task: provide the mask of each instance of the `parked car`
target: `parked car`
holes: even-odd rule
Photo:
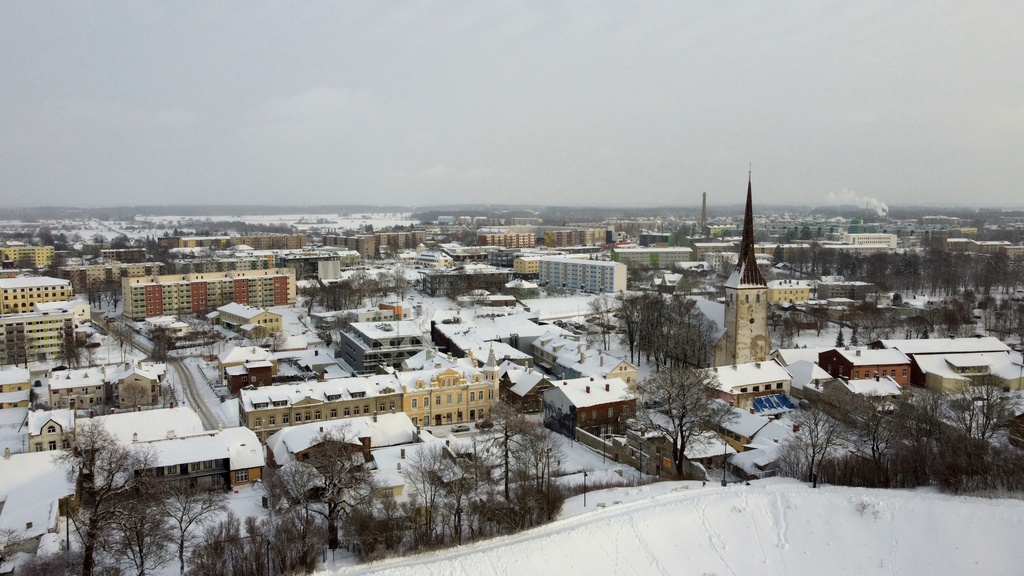
[[[493,428],[494,425],[492,421],[488,420],[481,420],[476,422],[475,423],[475,427],[480,430],[485,430]]]
[[[463,424],[459,424],[451,427],[451,432],[453,433],[468,432],[470,429],[468,425]]]

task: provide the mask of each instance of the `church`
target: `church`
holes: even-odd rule
[[[767,331],[768,305],[768,287],[756,263],[751,180],[748,173],[748,185],[740,251],[736,267],[723,286],[725,293],[725,334],[718,342],[715,348],[715,367],[765,361],[770,350],[770,342]]]

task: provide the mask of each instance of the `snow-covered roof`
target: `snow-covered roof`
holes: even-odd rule
[[[752,362],[711,368],[718,380],[718,388],[726,392],[732,393],[738,388],[782,381],[792,381],[792,376],[785,368],[775,360],[768,360],[763,362]]]
[[[586,376],[595,376],[606,377],[622,364],[627,362],[595,347],[580,341],[570,336],[560,336],[555,335],[539,338],[534,343],[534,348],[538,348],[554,356],[557,367],[561,367]]]
[[[813,361],[805,360],[799,360],[785,366],[787,370],[792,376],[792,380],[791,384],[792,388],[799,389],[809,385],[813,382],[821,383],[832,378],[832,376]]]
[[[235,427],[212,431],[206,431],[190,435],[160,438],[147,441],[140,441],[133,444],[149,447],[153,450],[157,466],[164,466],[218,459],[229,458],[231,470],[260,467],[264,466],[265,462],[262,445],[254,432],[245,427]]]
[[[818,362],[820,352],[831,349],[831,347],[809,347],[805,348],[793,348],[779,349],[775,350],[774,355],[783,366],[788,366],[799,361],[806,361],[814,363]]]
[[[882,397],[892,397],[901,395],[901,389],[898,383],[889,376],[884,376],[877,379],[854,379],[844,382],[844,386],[851,392],[858,395],[875,398]]]
[[[256,405],[269,404],[276,402],[286,402],[285,406],[290,406],[307,399],[322,402],[344,400],[363,397],[370,398],[399,391],[401,384],[395,374],[386,374],[330,379],[322,382],[314,380],[291,384],[282,384],[250,390],[244,389],[239,392],[239,399],[244,410],[249,411],[256,409]]]
[[[989,373],[1007,379],[1015,379],[1020,377],[1021,365],[1014,363],[1008,353],[997,352],[995,353],[948,354],[924,354],[915,356],[915,361],[922,372],[926,374],[935,374],[945,379],[968,380],[968,374],[980,374]]]
[[[0,504],[0,529],[11,529],[26,538],[39,536],[56,527],[59,499],[74,493],[74,483],[63,466],[56,461],[56,452],[46,451],[12,455],[8,458],[0,458]]]
[[[544,392],[545,397],[549,394],[559,392],[565,395],[572,405],[578,408],[583,408],[634,399],[634,395],[627,384],[619,378],[584,377],[575,379],[555,381],[552,388]]]
[[[767,417],[755,414],[743,409],[732,407],[731,409],[732,417],[729,421],[722,424],[722,428],[726,429],[746,438],[753,438],[755,434],[769,423],[770,421]],[[723,402],[718,399],[717,402]]]
[[[268,311],[266,309],[254,307],[248,305],[235,302],[231,302],[216,309],[222,314],[228,314],[246,319],[251,319]]]
[[[368,338],[379,340],[392,338],[400,336],[422,336],[422,333],[417,323],[412,321],[381,321],[379,322],[354,322],[350,324],[350,329],[362,334]]]
[[[58,278],[38,276],[20,276],[12,278],[0,278],[0,289],[28,288],[33,287],[48,286],[71,287],[70,280]]]
[[[513,384],[508,391],[520,397],[523,397],[532,391],[536,385],[542,381],[545,377],[543,373],[533,370],[520,369],[520,370],[511,369],[506,371],[509,379]]]
[[[27,369],[14,366],[6,366],[2,369],[0,369],[0,385],[21,384],[29,383],[30,374]]]
[[[937,354],[943,354],[977,352],[1009,352],[1009,347],[997,338],[993,337],[983,337],[979,338],[907,339],[896,340],[892,339],[885,339],[878,341],[883,347],[897,349],[908,355]]]
[[[834,348],[842,357],[855,366],[895,365],[902,364],[909,364],[910,360],[908,356],[899,350],[895,349],[871,349],[860,347],[845,347],[843,348]]]
[[[202,422],[198,415],[189,407],[175,407],[141,411],[135,411],[94,417],[98,422],[121,442],[127,444],[136,440],[134,434],[138,434],[138,442],[144,442],[165,438],[170,434],[177,436],[185,436],[192,435],[205,431]]]
[[[241,364],[252,361],[264,360],[275,361],[276,357],[273,353],[263,348],[252,346],[236,346],[221,353],[218,357],[221,364]]]
[[[736,450],[726,442],[716,433],[709,431],[705,431],[700,434],[698,441],[690,443],[684,453],[685,457],[690,460],[698,459],[716,456],[736,454]]]
[[[325,433],[336,432],[340,438],[344,439],[355,445],[361,445],[360,438],[370,438],[370,448],[399,445],[414,442],[416,435],[416,427],[404,412],[392,413],[308,423],[281,429],[270,436],[267,440],[267,447],[274,455],[275,460],[279,466],[294,459],[294,455],[315,446]]]
[[[464,310],[438,310],[432,318],[434,322],[433,328],[449,338],[457,335],[474,333],[480,341],[499,341],[508,340],[510,334],[517,334],[521,342],[529,342],[547,333],[564,333],[565,331],[556,326],[536,324],[532,315],[519,311],[497,312],[491,311]],[[457,318],[458,322],[451,322]]]
[[[26,423],[27,432],[31,435],[39,435],[46,424],[52,420],[55,424],[59,425],[64,432],[68,432],[74,427],[75,417],[74,411],[67,409],[55,409],[53,410],[30,410],[28,413]]]

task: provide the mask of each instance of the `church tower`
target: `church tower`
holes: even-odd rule
[[[724,285],[725,293],[725,317],[726,331],[724,347],[716,357],[716,365],[726,365],[765,361],[768,354],[770,345],[767,333],[768,300],[767,285],[758,267],[755,253],[751,179],[748,173],[748,186],[740,252],[736,267]]]

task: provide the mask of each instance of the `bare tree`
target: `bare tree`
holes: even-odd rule
[[[784,440],[784,460],[788,461],[791,474],[802,475],[816,487],[818,479],[818,467],[822,459],[840,445],[846,434],[845,426],[816,405],[811,406],[791,413],[794,424],[799,427],[799,431]],[[780,468],[786,468],[785,464],[780,464]]]
[[[973,383],[965,383],[955,391],[947,396],[946,406],[951,424],[966,436],[986,441],[990,440],[998,433],[1006,429],[1014,415],[1017,404],[1016,397],[1001,388],[998,380],[991,376],[985,376]]]
[[[173,540],[168,519],[163,514],[154,514],[153,510],[160,506],[160,498],[148,489],[137,491],[126,498],[123,511],[113,522],[111,533],[107,538],[105,548],[123,565],[133,569],[137,576],[144,576],[151,571],[156,571],[171,561],[173,557],[170,546]]]
[[[317,499],[319,506],[310,508],[324,517],[327,525],[328,547],[333,550],[340,546],[339,533],[339,522],[342,514],[349,509],[372,495],[374,487],[369,471],[365,467],[362,445],[349,427],[334,427],[321,433],[313,449],[308,462],[320,475],[320,488]]]
[[[96,420],[86,420],[75,425],[73,450],[61,454],[57,459],[65,466],[79,488],[80,506],[70,515],[83,546],[82,576],[92,576],[96,563],[95,555],[98,547],[115,524],[133,512],[133,496],[146,491],[151,478],[150,472],[155,464],[155,457],[151,451],[138,446],[124,446]]]
[[[611,301],[607,295],[602,294],[592,299],[588,303],[588,312],[598,319],[597,323],[600,324],[601,331],[599,332],[603,350],[607,350],[610,346],[611,333],[607,326],[612,325],[612,316],[614,309]]]
[[[447,474],[448,466],[447,459],[443,452],[444,448],[438,444],[426,444],[416,448],[410,458],[406,471],[411,490],[410,496],[420,510],[420,519],[413,531],[414,542],[419,546],[431,545],[435,540],[435,521]]]
[[[621,343],[629,348],[631,363],[635,363],[634,354],[639,352],[639,339],[641,330],[642,312],[642,294],[621,292],[617,297],[618,303],[618,314],[621,327],[620,338]]]
[[[672,448],[672,457],[677,476],[687,476],[688,463],[684,453],[691,448],[697,447],[708,441],[704,431],[714,431],[735,418],[730,406],[724,402],[713,400],[711,395],[716,388],[717,378],[714,371],[683,366],[673,366],[641,381],[638,385],[638,403],[647,408],[638,409],[636,418],[639,427],[646,432],[654,432],[662,435],[669,440]]]
[[[179,563],[179,574],[185,574],[185,552],[193,543],[198,535],[196,531],[212,522],[227,509],[223,494],[212,490],[201,488],[187,482],[174,482],[167,484],[164,489],[159,512],[166,518],[173,529],[173,537]]]

